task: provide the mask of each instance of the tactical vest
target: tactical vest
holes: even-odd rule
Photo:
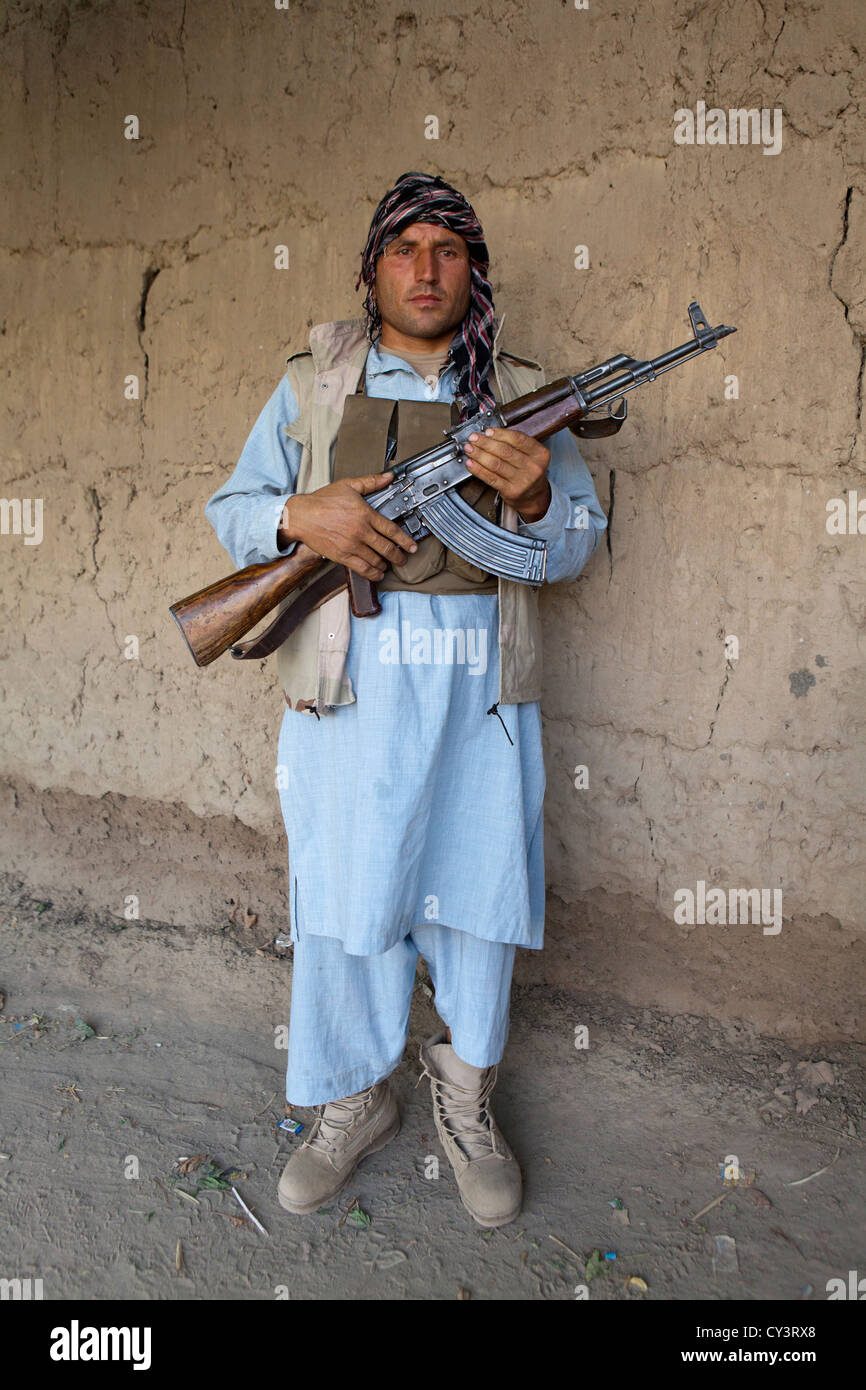
[[[408,458],[443,441],[443,431],[459,421],[459,407],[439,402],[398,401],[365,395],[365,371],[361,372],[356,392],[346,397],[337,441],[333,470],[333,480],[356,476],[367,466],[374,467],[394,467]],[[376,584],[379,591],[407,590],[450,595],[471,592],[497,593],[497,578],[450,550],[432,534],[419,541],[417,551],[409,555],[404,565],[387,566],[383,579]],[[455,490],[488,521],[496,523],[498,492],[478,479],[469,478]]]
[[[286,358],[287,375],[300,408],[298,418],[284,429],[302,450],[295,492],[312,492],[339,477],[385,470],[385,445],[397,405],[398,450],[393,463],[437,442],[452,417],[451,407],[438,403],[409,402],[367,397],[363,392],[368,345],[363,318],[317,325],[310,331],[310,348]],[[537,588],[488,575],[445,548],[434,536],[423,540],[404,566],[388,568],[379,589],[403,588],[443,593],[498,592],[500,681],[498,703],[509,704],[541,699],[541,638]],[[290,709],[315,709],[321,715],[356,698],[345,668],[352,627],[348,593],[344,588],[310,613],[277,651],[278,675]],[[498,333],[494,346],[492,383],[497,400],[506,401],[545,384],[541,365],[498,350]],[[471,478],[461,485],[466,501],[506,530],[517,531],[518,515],[498,494]],[[296,600],[311,578],[283,602],[281,609]]]

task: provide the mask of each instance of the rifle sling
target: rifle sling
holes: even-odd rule
[[[303,620],[333,594],[347,585],[346,568],[337,564],[331,566],[317,579],[308,585],[298,596],[259,636],[231,646],[231,656],[237,659],[258,659],[268,657],[292,634]]]
[[[567,428],[578,438],[594,438],[607,437],[617,433],[625,421],[625,417],[612,416],[599,418],[585,417],[580,418]]]

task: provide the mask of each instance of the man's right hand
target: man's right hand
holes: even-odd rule
[[[385,571],[384,561],[399,565],[405,563],[409,552],[417,551],[417,545],[408,534],[393,522],[383,517],[362,499],[384,487],[394,478],[392,471],[334,482],[310,493],[296,494],[286,502],[277,532],[280,545],[300,541],[325,558],[339,563],[365,578],[374,581],[383,579]]]

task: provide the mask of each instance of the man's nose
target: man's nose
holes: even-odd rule
[[[420,250],[417,256],[415,267],[416,281],[426,283],[436,283],[438,279],[438,264],[436,256],[432,249]]]

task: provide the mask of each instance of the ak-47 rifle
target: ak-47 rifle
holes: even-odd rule
[[[494,427],[514,428],[541,441],[566,426],[579,437],[597,437],[617,433],[628,416],[626,400],[616,412],[611,407],[630,391],[699,354],[715,348],[718,340],[738,330],[722,325],[711,328],[697,301],[687,307],[694,337],[649,362],[619,354],[577,376],[564,377],[492,410],[487,409],[444,431],[445,441],[406,459],[394,468],[390,483],[364,500],[418,541],[431,533],[450,549],[483,570],[522,583],[539,586],[545,578],[546,542],[505,530],[483,518],[454,491],[472,475],[466,466],[463,447],[470,434]],[[234,658],[253,659],[267,656],[285,640],[306,615],[348,583],[352,613],[359,618],[381,613],[375,583],[299,544],[291,554],[269,562],[251,565],[170,606],[197,665],[206,666],[231,647]],[[258,638],[239,642],[266,614],[308,579],[303,591]],[[589,413],[606,407],[608,415],[593,419]]]

